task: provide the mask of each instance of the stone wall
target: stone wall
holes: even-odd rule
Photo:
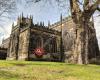
[[[57,49],[59,53],[60,51],[61,56],[59,56],[65,60],[63,61],[70,62],[70,63],[74,60],[73,56],[76,54],[73,54],[74,47],[75,43],[76,35],[76,28],[71,17],[67,18],[61,20],[63,21],[61,21],[49,26],[49,28],[44,26],[32,24],[32,22],[26,25],[25,26],[25,22],[23,26],[22,22],[20,26],[20,21],[19,24],[14,27],[13,28],[12,32],[11,32],[9,45],[8,52],[8,58],[15,60],[14,59],[24,60],[28,59],[29,55],[30,42],[30,37],[31,37],[36,34],[32,34],[32,31],[39,34],[39,36],[43,37],[44,35],[49,36],[55,36],[57,39]],[[89,34],[90,32],[89,39],[89,59],[95,58],[100,55],[99,52],[98,44],[96,36],[96,32],[95,31],[94,26],[91,22],[90,24],[91,24],[89,28]],[[64,55],[62,55],[63,53],[64,51]]]
[[[7,53],[7,59],[10,59],[13,60],[18,58],[16,57],[18,54],[18,48],[19,36],[19,28],[14,29],[12,32],[11,32],[9,45]]]
[[[9,46],[9,42],[10,38],[7,38],[3,40],[1,45],[0,46],[3,48],[8,48]]]
[[[63,43],[63,48],[64,48],[64,61],[66,61],[66,62],[71,62],[73,60],[73,48],[74,48],[74,43],[76,42],[74,41],[76,37],[76,33],[75,33],[75,26],[71,18],[69,17],[69,18],[66,18],[61,21],[56,23],[52,25],[52,24],[50,28],[60,31],[62,32],[62,43]],[[61,29],[61,27],[63,28]],[[61,30],[62,30],[62,31]]]
[[[65,59],[66,62],[73,62],[74,59],[73,56],[74,55],[76,54],[73,54],[73,52],[76,36],[76,31],[75,24],[74,24],[72,19],[71,18],[71,17],[67,18],[62,20],[62,24],[61,25],[61,21],[56,23],[52,25],[51,26],[50,28],[60,31],[61,31],[61,26],[62,28],[62,36],[64,49]],[[89,60],[93,58],[95,58],[99,56],[100,56],[98,45],[98,42],[96,37],[96,33],[93,23],[94,22],[90,23],[89,32],[90,36],[89,34],[89,56],[88,54]]]
[[[21,32],[20,33],[19,37],[18,50],[18,58],[19,60],[23,60],[28,59],[28,54],[29,42],[29,38],[28,34],[30,34],[28,29],[25,30]]]

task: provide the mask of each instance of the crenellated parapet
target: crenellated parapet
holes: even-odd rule
[[[25,17],[22,15],[24,14],[20,15],[17,19],[17,25],[14,25],[14,22],[12,25],[12,31],[10,32],[13,32],[17,30],[18,28],[21,32],[29,28],[34,29],[45,31],[51,33],[60,34],[60,31],[58,31],[48,27],[49,26],[45,26],[44,22],[40,21],[42,22],[38,22],[36,25],[33,21],[33,16],[31,15],[28,17],[29,16]],[[48,24],[50,27],[50,22]]]

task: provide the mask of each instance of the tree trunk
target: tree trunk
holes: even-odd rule
[[[89,46],[88,42],[89,38],[88,37],[89,33],[88,32],[88,26],[89,22],[88,21],[90,20],[86,21],[88,20],[83,21],[81,21],[84,20],[84,17],[81,18],[83,20],[77,22],[79,24],[75,25],[77,26],[76,31],[76,37],[74,51],[73,50],[74,54],[74,63],[83,64],[87,64],[88,62],[88,44]]]
[[[82,64],[83,63],[82,54],[83,52],[84,54],[84,48],[85,50],[84,45],[84,39],[83,41],[84,37],[84,31],[83,27],[80,27],[80,25],[77,25],[76,32],[76,38],[75,42],[74,55],[74,59],[75,63]]]
[[[73,50],[73,55],[74,53],[73,58],[74,56],[74,61],[73,61],[74,63],[83,64],[87,64],[88,62],[88,54],[92,54],[90,53],[89,52],[89,46],[90,48],[89,39],[89,33],[90,35],[89,30],[90,19],[93,14],[97,9],[99,4],[100,4],[100,0],[97,0],[93,3],[95,4],[90,5],[90,0],[83,0],[84,2],[83,7],[83,11],[82,11],[78,2],[78,0],[70,0],[70,5],[73,22],[76,24],[76,35],[75,46]]]

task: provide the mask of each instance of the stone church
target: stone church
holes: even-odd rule
[[[35,24],[33,23],[33,19],[31,15],[30,18],[26,18],[22,16],[20,17],[18,17],[17,24],[16,26],[12,25],[12,30],[11,32],[9,45],[8,50],[8,54],[6,55],[8,55],[7,59],[15,60],[19,59],[17,60],[49,60],[60,61],[61,59],[61,54],[62,56],[60,48],[61,44],[61,32],[53,29],[50,29],[50,28],[46,26],[45,27],[43,22],[38,23],[40,24]]]
[[[9,44],[7,52],[7,59],[10,60],[40,60],[55,61],[59,61],[74,62],[73,52],[76,36],[76,30],[75,25],[71,17],[69,17],[62,19],[62,15],[60,18],[60,21],[57,22],[53,24],[48,23],[48,26],[45,26],[43,22],[42,22],[35,24],[34,25],[33,18],[32,16],[28,17],[30,18],[22,16],[18,17],[17,21],[17,25],[12,24],[12,29],[9,40]],[[89,59],[90,60],[94,58],[95,58],[100,55],[99,53],[98,42],[96,38],[96,33],[95,31],[93,22],[90,22],[90,26],[89,33],[90,31],[91,35],[89,35],[89,41],[90,45],[89,48],[89,52],[92,53],[88,55]],[[93,47],[92,49],[90,48]]]

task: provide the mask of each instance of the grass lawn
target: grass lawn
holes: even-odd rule
[[[0,64],[0,80],[100,80],[100,66],[98,65],[81,65],[69,64],[65,63],[49,62],[34,62],[28,61],[30,62],[26,61],[2,61],[1,59]]]

